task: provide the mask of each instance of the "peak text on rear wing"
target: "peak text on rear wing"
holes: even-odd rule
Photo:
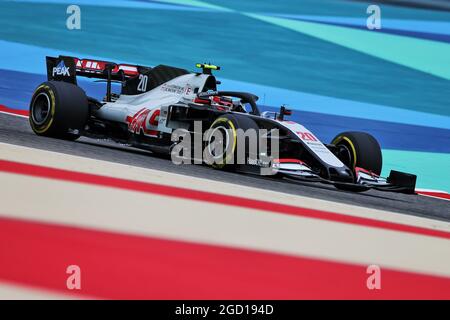
[[[123,81],[127,79],[138,75],[141,71],[151,69],[150,67],[146,67],[128,64],[119,64],[112,62],[90,59],[82,59],[74,57],[63,56],[55,57],[51,57],[47,56],[46,59],[48,80],[54,80],[70,82],[76,84],[76,76],[80,76],[85,77],[101,79]]]

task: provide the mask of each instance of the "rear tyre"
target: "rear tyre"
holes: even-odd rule
[[[338,147],[338,156],[349,168],[353,170],[357,167],[361,167],[374,173],[380,176],[382,168],[382,158],[381,147],[375,138],[370,134],[363,132],[343,132],[335,137],[331,142]]]
[[[75,140],[80,136],[76,132],[83,129],[89,116],[89,111],[88,100],[84,91],[76,85],[60,81],[49,81],[41,84],[35,91],[31,100],[30,107],[29,119],[32,130],[38,135],[68,140]]]

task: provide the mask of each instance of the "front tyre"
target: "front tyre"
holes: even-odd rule
[[[331,142],[337,147],[338,156],[343,163],[353,170],[358,167],[371,171],[377,175],[381,175],[382,165],[382,154],[380,145],[372,135],[364,132],[343,132],[336,136]]]
[[[251,142],[258,143],[258,132],[259,128],[255,121],[247,115],[235,114],[226,114],[218,117],[211,125],[206,136],[206,143],[204,156],[208,164],[214,168],[219,169],[233,169],[237,165],[245,163],[247,157],[251,151]],[[254,130],[254,137],[253,141],[245,134],[253,134],[249,130]],[[244,150],[244,154],[238,154],[240,150]],[[254,158],[256,154],[251,153]]]
[[[29,119],[32,130],[38,135],[68,140],[76,140],[79,136],[75,132],[83,129],[89,116],[88,100],[84,91],[76,85],[60,81],[49,81],[41,84],[35,91],[31,100],[30,107]]]

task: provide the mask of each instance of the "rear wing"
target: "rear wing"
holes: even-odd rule
[[[151,67],[147,67],[128,64],[119,64],[111,62],[92,59],[81,59],[74,57],[63,56],[55,57],[46,56],[47,76],[48,80],[62,81],[71,83],[77,85],[77,76],[100,79],[104,79],[107,83],[106,94],[106,101],[111,101],[111,85],[112,81],[118,81],[122,82],[146,72],[152,69]]]
[[[122,94],[130,95],[143,93],[177,77],[183,75],[190,73],[189,71],[175,67],[163,65],[159,65],[154,68],[150,67],[128,64],[118,64],[113,62],[91,59],[82,59],[67,56],[51,57],[47,56],[46,59],[48,81],[63,81],[77,85],[77,76],[99,79],[104,79],[107,84],[106,91],[106,101],[111,101],[111,85],[113,81],[118,81],[122,83]],[[145,86],[142,87],[143,79],[145,79]],[[208,65],[208,68],[217,67]]]
[[[123,81],[136,76],[141,73],[151,69],[151,67],[147,67],[128,64],[118,64],[113,62],[90,59],[81,59],[79,58],[66,56],[52,57],[46,56],[47,74],[48,81],[52,80],[63,81],[76,84],[76,76],[109,80]]]

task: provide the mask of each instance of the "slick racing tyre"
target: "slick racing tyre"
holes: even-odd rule
[[[332,142],[337,148],[338,156],[343,163],[346,164],[349,168],[354,170],[355,167],[360,167],[370,171],[378,175],[380,175],[382,168],[382,158],[381,147],[375,138],[370,134],[362,132],[343,132],[335,137]]]
[[[68,140],[75,140],[80,136],[75,132],[84,128],[89,114],[88,100],[84,91],[76,85],[70,83],[59,81],[49,81],[41,84],[35,91],[31,100],[29,114],[29,119],[32,130],[38,135],[51,137]]]
[[[250,129],[255,130],[257,135],[259,127],[257,126],[256,122],[246,115],[231,114],[227,114],[219,117],[212,123],[206,135],[205,159],[208,164],[214,168],[219,169],[232,169],[240,160],[245,162],[245,159],[238,159],[237,150],[238,142],[244,141],[246,154],[242,156],[246,157],[249,150],[249,139],[244,137],[245,140],[238,139],[238,135]]]

